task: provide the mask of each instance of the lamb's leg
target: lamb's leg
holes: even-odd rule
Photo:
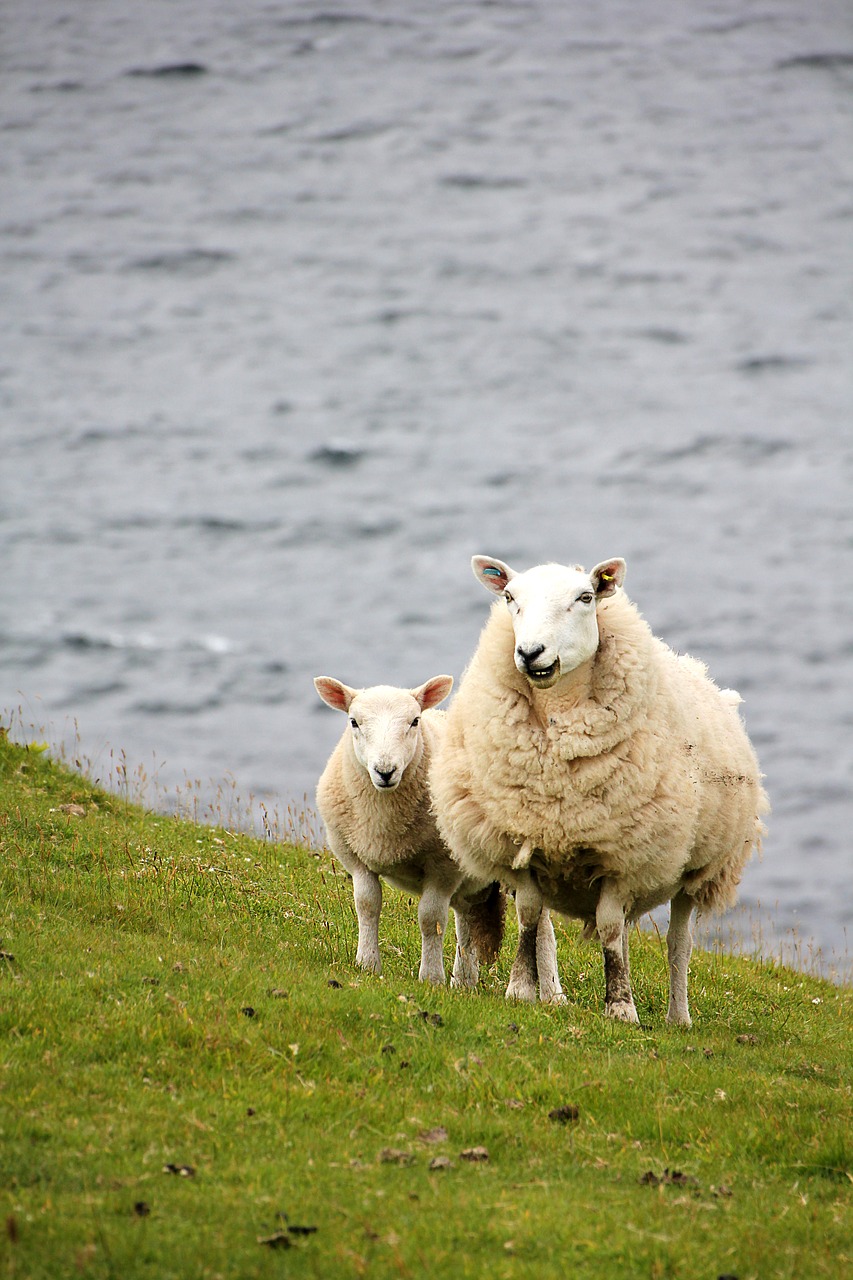
[[[694,901],[681,892],[672,899],[670,906],[670,920],[667,935],[670,989],[667,1022],[688,1027],[691,1023],[688,1005],[687,983],[688,969],[692,948],[691,917],[694,905]]]
[[[419,972],[419,980],[441,985],[446,981],[443,960],[443,945],[447,924],[450,894],[433,883],[426,882],[419,901],[418,914],[422,940],[421,962]]]
[[[538,929],[543,909],[542,898],[529,873],[521,873],[518,879],[516,893],[516,906],[519,928],[518,949],[512,968],[505,998],[535,1002],[537,998],[537,945]]]
[[[536,959],[539,987],[539,997],[542,1002],[557,1004],[566,1003],[566,997],[562,989],[558,972],[555,933],[550,913],[547,909],[542,911],[537,928],[536,945]]]
[[[614,881],[606,879],[603,881],[596,913],[596,926],[603,950],[605,977],[605,1014],[615,1019],[631,1023],[639,1022],[631,991],[629,968],[626,964],[627,938],[624,909]]]
[[[359,966],[378,975],[382,973],[382,968],[379,950],[379,922],[382,899],[382,887],[378,876],[364,867],[352,870],[355,906],[358,922],[358,943],[356,962]]]
[[[479,966],[477,954],[471,942],[470,922],[463,908],[456,906],[454,910],[456,926],[456,951],[450,986],[469,988],[477,986],[479,974]]]

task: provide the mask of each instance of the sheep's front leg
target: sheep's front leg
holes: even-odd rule
[[[456,926],[456,951],[450,986],[457,987],[471,988],[477,985],[479,974],[478,958],[471,941],[470,919],[464,909],[457,906],[454,910]]]
[[[538,969],[537,964],[537,942],[540,920],[543,913],[543,903],[542,898],[529,873],[521,872],[517,876],[516,902],[519,930],[518,949],[514,960],[506,993],[506,998],[534,1002],[537,998]]]
[[[545,1003],[562,1004],[566,1003],[566,997],[562,990],[558,971],[556,949],[556,939],[552,920],[549,910],[543,910],[538,923],[536,941],[536,964],[538,973],[539,993],[540,1000]]]
[[[615,1019],[635,1024],[639,1022],[631,991],[629,966],[627,962],[627,934],[624,907],[613,880],[604,879],[596,912],[596,926],[603,950],[605,977],[605,1014]]]
[[[419,902],[418,914],[422,940],[421,961],[418,980],[439,985],[444,984],[445,978],[443,959],[443,943],[447,925],[450,895],[446,890],[428,882],[424,886]]]
[[[667,935],[667,944],[670,988],[667,1022],[688,1027],[692,1025],[688,1005],[687,980],[689,962],[692,951],[691,917],[694,905],[694,901],[681,892],[672,901],[670,907],[670,919]]]
[[[356,956],[357,965],[377,975],[381,975],[382,969],[379,947],[379,923],[382,900],[382,887],[378,876],[363,866],[352,870],[355,907],[358,921],[358,946]]]

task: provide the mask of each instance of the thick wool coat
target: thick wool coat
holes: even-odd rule
[[[656,636],[621,590],[598,604],[599,645],[594,657],[550,689],[535,689],[515,667],[513,622],[503,602],[494,605],[476,651],[446,715],[445,731],[430,768],[430,784],[440,833],[466,874],[513,883],[512,863],[524,841],[534,846],[530,868],[547,905],[594,926],[600,879],[613,878],[631,920],[684,890],[701,909],[730,906],[744,867],[763,832],[761,816],[768,808],[757,761],[737,707],[738,697],[716,687],[700,662],[676,654]]]
[[[330,834],[343,840],[347,849],[372,871],[405,891],[419,893],[422,889],[425,869],[428,864],[434,873],[443,871],[448,882],[458,878],[458,871],[439,835],[431,808],[427,780],[431,758],[438,740],[445,712],[428,709],[421,714],[421,744],[397,788],[387,792],[376,790],[368,773],[356,757],[348,726],[337,744],[318,782],[317,806]],[[346,854],[336,840],[335,851],[346,866]]]

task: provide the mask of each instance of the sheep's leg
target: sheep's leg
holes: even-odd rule
[[[562,989],[558,972],[555,933],[550,913],[547,909],[542,911],[537,928],[536,943],[536,959],[539,987],[539,997],[542,1002],[557,1004],[566,1003],[566,997]]]
[[[469,988],[477,986],[479,974],[478,958],[471,941],[470,923],[467,915],[461,907],[454,908],[456,928],[456,951],[450,986]]]
[[[426,882],[419,901],[418,914],[422,940],[421,962],[419,972],[419,980],[439,985],[444,985],[445,975],[443,959],[443,945],[447,924],[450,894],[436,885]]]
[[[355,906],[358,922],[358,945],[356,957],[357,965],[378,975],[382,972],[381,960],[379,950],[379,922],[382,900],[382,887],[378,876],[364,867],[352,870]]]
[[[630,959],[629,936],[629,926],[626,920],[623,926],[622,941],[622,950],[623,964],[626,978],[630,987]]]
[[[596,926],[603,950],[605,977],[605,1014],[617,1020],[633,1023],[639,1022],[631,990],[629,968],[625,960],[627,949],[627,932],[623,905],[613,880],[604,879],[596,912]]]
[[[667,1022],[688,1027],[691,1023],[688,1005],[687,983],[688,969],[692,948],[691,917],[694,905],[694,901],[681,891],[673,899],[670,905],[670,920],[667,935],[670,989]]]
[[[516,893],[516,906],[519,928],[518,949],[514,960],[506,993],[506,998],[535,1002],[537,998],[538,971],[537,966],[537,941],[540,921],[543,911],[542,898],[530,875],[521,873],[518,878]]]

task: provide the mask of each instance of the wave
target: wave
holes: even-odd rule
[[[129,634],[111,631],[107,632],[70,631],[59,634],[57,641],[66,649],[81,651],[169,652],[199,652],[219,656],[240,652],[241,646],[223,636],[214,634],[170,640],[144,632]]]

